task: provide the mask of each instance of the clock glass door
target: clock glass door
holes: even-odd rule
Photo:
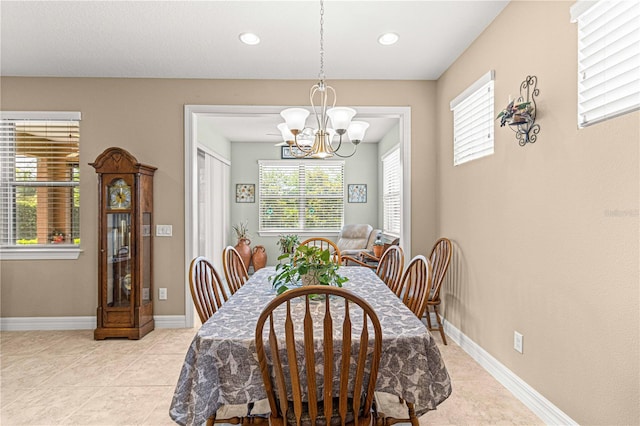
[[[121,307],[124,308],[131,306],[132,294],[133,270],[131,256],[132,250],[131,245],[132,241],[131,236],[131,218],[130,213],[107,213],[107,247],[108,251],[107,270],[107,306],[115,308]]]

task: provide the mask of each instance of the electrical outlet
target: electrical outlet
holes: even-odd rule
[[[167,300],[167,288],[159,288],[159,300]]]
[[[514,349],[518,352],[522,354],[523,352],[523,336],[520,332],[514,331]]]

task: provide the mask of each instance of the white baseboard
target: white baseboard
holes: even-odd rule
[[[548,425],[579,425],[577,423],[519,377],[455,327],[445,320],[443,320],[444,329],[447,336],[456,343],[476,361],[481,366],[527,407]]]
[[[0,318],[0,331],[33,331],[40,330],[44,331],[57,330],[72,330],[95,329],[97,322],[95,316],[74,316],[70,317],[22,317]],[[156,328],[185,328],[186,319],[184,315],[156,315],[154,318]]]

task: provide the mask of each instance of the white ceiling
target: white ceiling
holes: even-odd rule
[[[268,1],[14,1],[0,0],[0,73],[4,76],[259,79],[317,79],[319,70],[319,0]],[[325,0],[324,30],[325,44],[325,73],[329,84],[332,79],[367,79],[428,80],[437,79],[505,7],[509,0],[489,1],[479,0],[457,1],[357,1]],[[388,31],[398,32],[400,39],[395,46],[382,46],[377,43],[377,36]],[[248,46],[239,41],[239,34],[247,31],[257,33],[261,39],[260,45]],[[373,121],[369,133],[373,135],[377,129]]]

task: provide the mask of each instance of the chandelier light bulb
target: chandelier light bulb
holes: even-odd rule
[[[288,128],[294,135],[303,130],[305,127],[306,120],[310,113],[308,110],[301,108],[289,108],[284,110],[279,114],[285,119],[286,125]]]
[[[347,134],[351,142],[355,144],[359,144],[363,140],[366,131],[369,126],[369,122],[357,121],[352,121],[350,125],[347,130]]]
[[[351,120],[356,113],[354,109],[346,107],[335,107],[327,110],[327,114],[331,120],[331,124],[338,134],[343,134],[346,129],[348,129]]]
[[[279,131],[280,131],[284,142],[292,141],[294,140],[294,136],[289,129],[286,124],[287,123],[280,123],[277,127]]]

